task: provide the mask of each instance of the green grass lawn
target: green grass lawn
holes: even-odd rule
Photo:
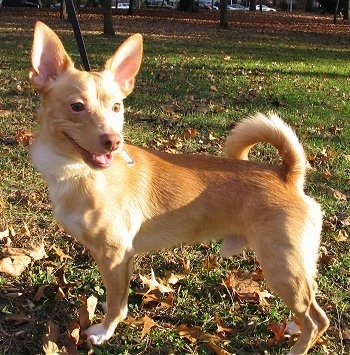
[[[224,141],[234,123],[255,111],[275,111],[295,129],[306,150],[311,167],[306,187],[307,192],[321,204],[324,211],[324,226],[320,253],[318,301],[329,317],[331,325],[321,343],[314,347],[312,354],[348,354],[350,350],[350,246],[349,242],[350,110],[349,24],[333,26],[331,18],[283,13],[269,14],[231,14],[231,28],[228,32],[218,29],[215,14],[201,13],[181,17],[178,13],[168,19],[161,11],[158,16],[140,12],[133,17],[115,15],[116,39],[104,38],[100,35],[102,19],[95,15],[83,14],[80,19],[92,68],[99,68],[128,34],[139,32],[144,35],[144,60],[134,93],[126,99],[125,136],[130,143],[176,153],[220,155]],[[54,322],[60,335],[55,341],[61,350],[64,345],[70,350],[65,334],[70,324],[78,319],[78,312],[83,296],[95,296],[101,304],[104,299],[104,290],[97,270],[87,250],[73,241],[54,223],[44,183],[29,161],[24,136],[37,128],[35,111],[39,104],[39,97],[28,82],[29,58],[34,22],[39,18],[56,30],[79,67],[81,63],[69,24],[58,21],[57,13],[10,11],[0,9],[0,245],[2,249],[9,240],[1,235],[9,226],[16,232],[10,235],[12,246],[26,248],[42,240],[48,258],[31,261],[28,267],[16,278],[0,273],[0,354],[43,354],[42,337],[49,322]],[[135,320],[119,325],[116,335],[107,344],[94,348],[94,354],[226,354],[263,354],[283,354],[290,348],[292,340],[285,339],[277,341],[268,326],[294,319],[278,297],[268,298],[267,304],[239,299],[224,281],[237,269],[250,280],[252,273],[259,274],[259,264],[251,250],[228,260],[216,258],[220,245],[215,242],[190,247],[185,245],[137,257],[130,292],[130,314]],[[148,302],[138,291],[143,287],[139,274],[149,276],[153,268],[157,279],[165,279],[170,272],[181,276],[170,294],[157,295],[156,302]],[[252,152],[253,159],[274,162],[274,151],[265,145],[260,145]],[[186,338],[181,330],[186,326],[190,329],[199,329],[199,334]],[[143,334],[146,315],[157,324]],[[261,292],[267,288],[260,277],[257,286]],[[84,355],[89,351],[83,343],[78,352]],[[95,321],[102,317],[102,310],[98,306]],[[36,292],[44,285],[45,291],[41,298]],[[216,329],[224,324],[226,330],[219,334]],[[160,300],[169,301],[171,305],[162,307]]]

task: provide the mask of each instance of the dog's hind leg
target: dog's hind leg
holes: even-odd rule
[[[315,250],[315,246],[311,247],[311,254],[301,246],[303,238],[308,238],[312,240],[313,236],[307,235],[295,238],[289,237],[285,234],[290,232],[281,227],[278,232],[271,230],[272,238],[269,238],[269,243],[252,243],[252,247],[255,251],[257,255],[266,279],[267,284],[280,296],[285,303],[297,316],[301,324],[301,333],[297,341],[289,354],[297,355],[304,354],[314,345],[328,327],[329,321],[326,315],[316,302],[315,295],[317,287],[314,278],[316,262],[316,255],[311,255]],[[315,237],[316,249],[317,251],[318,242]],[[268,236],[264,234],[264,239]]]
[[[128,305],[128,297],[129,285],[134,262],[134,256],[125,256],[122,258],[118,257],[119,253],[115,252],[110,255],[104,253],[98,254],[95,252],[93,256],[100,271],[103,283],[106,289],[106,315],[102,323],[96,324],[91,326],[85,331],[90,341],[94,344],[100,344],[109,339],[113,334],[119,322],[127,317]]]

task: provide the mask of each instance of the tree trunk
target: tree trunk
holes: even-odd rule
[[[129,0],[129,5],[128,14],[131,15],[132,15],[134,7],[134,0]]]
[[[250,2],[249,11],[256,11],[256,0],[251,0]]]
[[[305,11],[308,12],[312,12],[314,9],[313,10],[314,6],[314,1],[312,0],[307,0],[305,6]]]
[[[195,8],[194,0],[180,0],[178,8],[178,10],[186,12],[194,12]]]
[[[228,0],[221,0],[220,3],[220,28],[228,29],[229,27],[227,12],[227,10]]]
[[[60,19],[67,20],[68,20],[68,15],[66,7],[66,4],[65,0],[61,0],[60,13]]]
[[[337,0],[336,3],[336,5],[334,9],[333,19],[333,23],[336,24],[337,20],[338,12],[339,4],[339,0]]]
[[[344,15],[343,19],[347,21],[349,21],[350,19],[350,0],[344,0],[343,3],[343,7]]]
[[[112,15],[111,0],[103,0],[103,13],[104,27],[103,34],[106,36],[113,37],[115,36],[115,32],[114,32]]]

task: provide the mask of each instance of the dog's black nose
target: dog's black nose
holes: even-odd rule
[[[121,143],[122,140],[120,135],[118,134],[102,134],[100,137],[100,142],[104,149],[109,152],[113,151],[117,149]]]

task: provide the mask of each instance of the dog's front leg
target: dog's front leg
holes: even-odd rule
[[[102,323],[96,324],[89,327],[85,332],[87,335],[89,340],[94,344],[101,344],[112,336],[119,322],[127,317],[128,305],[128,298],[129,284],[132,272],[134,260],[134,255],[124,255],[121,259],[119,252],[114,253],[110,256],[108,256],[104,253],[91,252],[94,258],[100,271],[103,282],[106,289],[106,308],[107,313]]]

